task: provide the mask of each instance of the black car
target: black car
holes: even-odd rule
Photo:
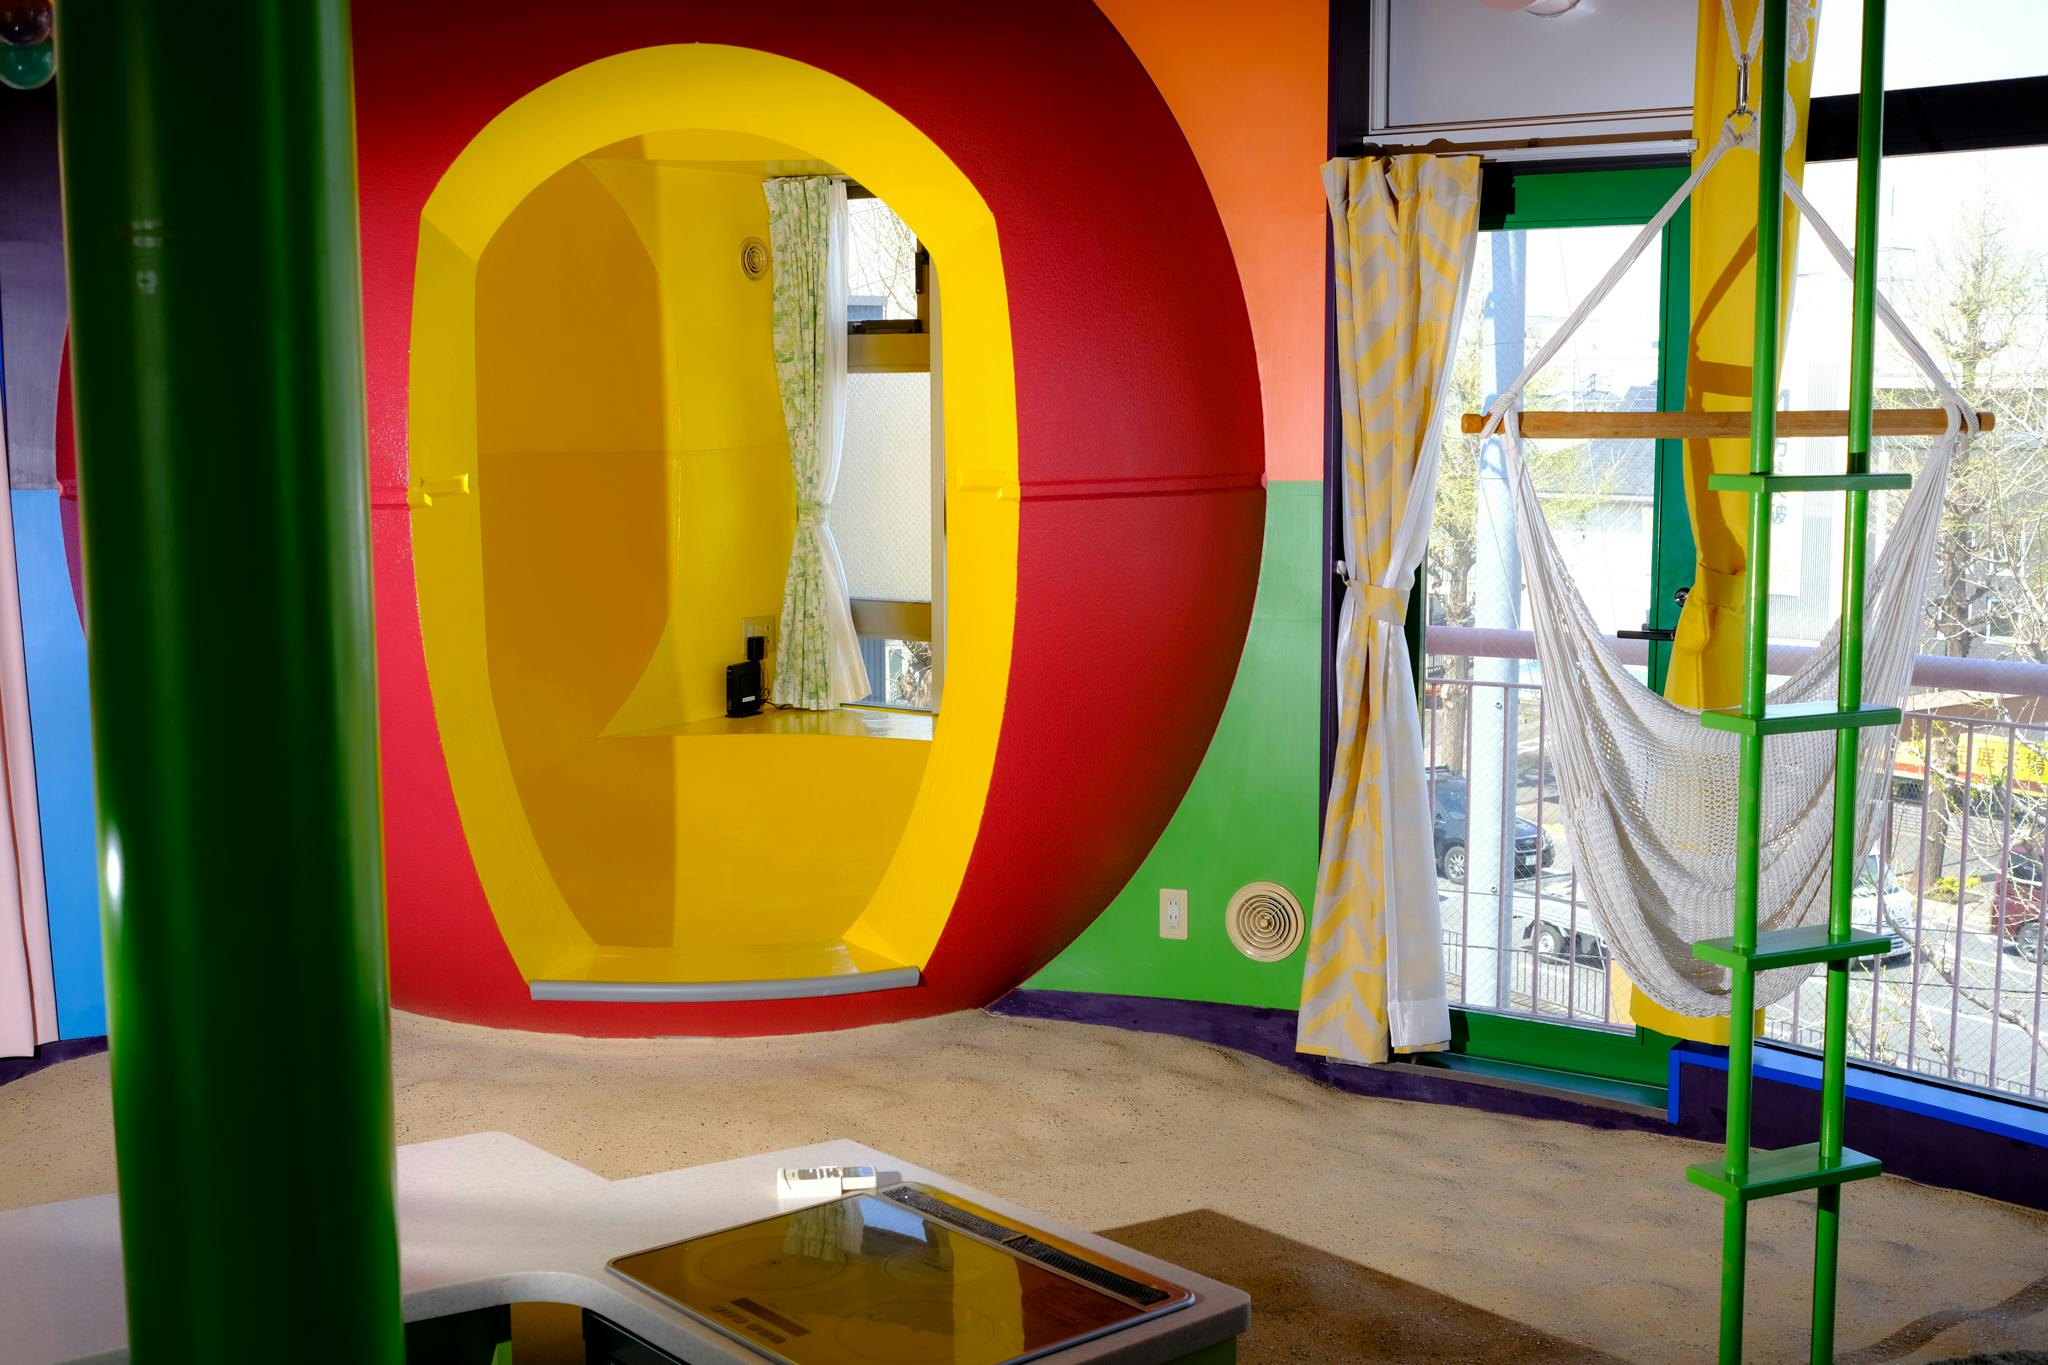
[[[1433,785],[1434,854],[1440,877],[1463,883],[1467,874],[1468,781],[1462,777],[1438,776]],[[1540,866],[1547,868],[1555,861],[1555,843],[1531,821],[1517,817],[1514,823],[1515,853],[1514,878],[1520,879],[1534,876]]]

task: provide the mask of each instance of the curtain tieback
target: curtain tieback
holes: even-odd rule
[[[797,522],[799,528],[815,528],[826,520],[830,510],[830,503],[826,501],[799,497],[797,501]]]
[[[1348,589],[1359,593],[1360,607],[1371,617],[1398,627],[1404,626],[1407,618],[1410,594],[1408,590],[1385,587],[1358,579],[1350,574],[1348,566],[1341,559],[1336,566]]]

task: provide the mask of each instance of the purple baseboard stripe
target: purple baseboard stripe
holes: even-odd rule
[[[1880,1158],[1886,1171],[1928,1185],[1959,1190],[2048,1211],[2048,1116],[2031,1107],[1896,1075],[1853,1070],[1843,1113],[1847,1145]],[[1818,1131],[1820,1100],[1817,1058],[1759,1047],[1752,1107],[1753,1144],[1760,1148],[1778,1148],[1814,1141]],[[1683,1136],[1718,1142],[1725,1140],[1727,1065],[1724,1051],[1687,1045],[1673,1051],[1672,1130]]]
[[[1545,1091],[1516,1089],[1476,1081],[1454,1073],[1410,1065],[1357,1066],[1295,1052],[1296,1011],[1206,1002],[1045,990],[1016,990],[988,1006],[991,1014],[1075,1022],[1177,1036],[1237,1050],[1348,1093],[1372,1097],[1454,1105],[1512,1116],[1569,1121],[1597,1128],[1666,1131],[1665,1120]]]
[[[59,1062],[103,1052],[107,1049],[107,1040],[104,1036],[54,1041],[41,1045],[33,1056],[0,1058],[0,1085],[17,1080]]]

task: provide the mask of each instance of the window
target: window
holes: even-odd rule
[[[1453,367],[1437,507],[1429,545],[1430,624],[1521,629],[1528,625],[1513,528],[1506,520],[1506,474],[1495,443],[1457,432],[1458,415],[1484,410],[1547,340],[1636,232],[1629,226],[1493,230],[1482,235]],[[1523,448],[1566,559],[1597,619],[1609,629],[1639,628],[1653,608],[1649,573],[1658,487],[1656,442],[1607,440],[1569,445],[1527,440]],[[1661,262],[1653,251],[1645,256],[1533,383],[1525,408],[1654,410],[1659,402]]]
[[[1881,203],[1879,284],[1967,398],[1999,423],[1954,469],[1930,584],[1928,633],[1880,818],[1878,846],[1860,869],[1851,912],[1858,927],[1892,933],[1896,947],[1850,974],[1851,1057],[2036,1100],[2048,1100],[2048,1009],[2039,850],[2048,843],[2048,265],[2048,130],[2022,116],[2048,67],[2048,8],[1998,4],[2017,40],[1997,54],[1956,50],[1978,26],[1937,32],[1944,9],[1926,0],[1900,0],[1891,23],[1891,85],[1930,85],[1959,69],[2016,84],[1916,90],[1890,124]],[[1528,1057],[1548,1066],[1596,1036],[1584,1027],[1623,1019],[1597,915],[1580,894],[1546,750],[1541,676],[1532,659],[1496,659],[1460,626],[1528,627],[1508,528],[1485,496],[1498,464],[1452,433],[1429,560],[1430,673],[1424,722],[1436,783],[1436,842],[1449,974],[1469,1050],[1505,1057],[1541,1019],[1568,1023]],[[1609,628],[1671,624],[1692,555],[1676,452],[1584,446],[1529,450],[1553,532],[1596,617]],[[1585,177],[1576,197],[1596,215],[1586,226],[1529,216],[1532,192],[1567,179],[1511,176],[1510,210],[1486,222],[1447,417],[1478,408],[1581,295],[1624,240]],[[1641,263],[1531,395],[1527,406],[1639,406],[1650,370],[1675,408],[1686,313],[1683,249],[1667,238],[1662,292]],[[1800,233],[1779,401],[1785,409],[1846,407],[1850,284],[1808,231]],[[1812,646],[1835,622],[1843,535],[1839,498],[1780,499],[1771,578],[1773,644]],[[1813,138],[1832,152],[1809,164],[1804,185],[1821,212],[1845,238],[1853,231],[1856,170],[1841,121],[1853,101],[1820,99],[1814,104]],[[1853,85],[1859,16],[1852,2],[1829,9],[1816,90],[1822,97]],[[1818,974],[1766,1014],[1765,1037],[1796,1046],[1817,1045],[1825,986]],[[1933,396],[1902,350],[1880,332],[1875,374],[1880,406],[1930,406]],[[1841,440],[1781,440],[1779,468],[1807,472],[1840,468]],[[1887,437],[1873,453],[1876,467],[1918,472],[1930,441]],[[1873,546],[1881,545],[1905,495],[1872,500]],[[1654,358],[1637,340],[1661,310]],[[1659,644],[1648,644],[1642,667],[1659,683]]]
[[[1459,433],[1461,415],[1484,409],[1556,330],[1685,175],[1672,167],[1591,172],[1491,169],[1488,201],[1445,406],[1443,460],[1427,559],[1429,665],[1424,720],[1448,984],[1454,1003],[1601,1028],[1623,1020],[1600,929],[1575,875],[1544,730],[1540,671],[1533,659],[1515,658],[1470,629],[1526,633],[1530,624],[1501,445]],[[1671,627],[1676,617],[1675,589],[1691,581],[1692,549],[1678,474],[1678,443],[1646,441],[1524,442],[1552,533],[1596,618],[1609,630]],[[1525,409],[1655,409],[1682,403],[1687,228],[1682,214],[1542,372],[1524,398]],[[1662,644],[1645,648],[1645,674],[1661,682]]]
[[[917,322],[923,317],[920,249],[913,231],[882,201],[865,193],[850,192],[848,206],[848,311],[850,328],[858,333],[872,330],[872,324]]]
[[[935,711],[942,674],[942,620],[936,554],[942,545],[935,518],[937,470],[931,361],[932,319],[929,263],[910,228],[882,200],[850,188],[848,294],[849,360],[845,445],[832,517],[872,692],[859,704]]]
[[[2048,819],[2048,609],[2048,187],[2048,146],[2022,146],[1887,158],[1882,170],[1880,285],[1965,397],[1998,421],[1953,468],[1929,584],[1923,655],[2003,665],[2008,673],[1975,678],[1969,664],[1927,671],[1908,699],[1873,866],[1853,905],[1857,926],[1890,931],[1898,949],[1851,974],[1850,1056],[2033,1099],[2048,1100],[2048,1059],[2038,861]],[[1783,383],[1789,407],[1844,407],[1847,399],[1849,288],[1831,259],[1801,243]],[[1812,497],[1786,509],[1794,531],[1774,548],[1789,576],[1773,580],[1773,637],[1810,644],[1833,622],[1841,549],[1840,500]],[[1825,988],[1817,978],[1766,1014],[1766,1035],[1795,1045],[1818,1046]],[[1855,163],[1829,160],[1809,167],[1805,184],[1818,209],[1844,233],[1854,221]],[[1898,346],[1882,338],[1875,357],[1879,406],[1930,406],[1929,388]],[[1924,438],[1880,438],[1874,465],[1917,473],[1930,443]],[[1840,460],[1840,442],[1788,441],[1787,465],[1810,470]],[[1887,531],[1905,495],[1873,498],[1873,529]],[[2029,24],[2042,32],[2048,13],[2029,8]]]
[[[1948,84],[1962,75],[1975,82],[2048,75],[2048,9],[2037,0],[1972,0],[1960,6],[1953,0],[1890,0],[1886,12],[1886,89],[1891,90]],[[1819,20],[1812,91],[1815,97],[1856,93],[1859,81],[1863,0],[1827,0]]]
[[[2048,194],[2048,7],[2035,0],[1889,0],[1882,284],[1954,376],[1973,360],[1965,391],[2001,425],[1958,476],[1935,583],[1955,586],[1924,649],[1962,658],[1923,660],[1897,751],[1876,860],[1859,879],[1855,922],[1886,925],[1906,946],[1851,976],[1851,1057],[2048,1102],[2048,924],[2041,871],[2048,840],[2048,461]],[[1456,1053],[1661,1087],[1667,1039],[1598,1025],[1622,1020],[1601,928],[1575,887],[1571,844],[1550,770],[1542,689],[1511,551],[1481,550],[1508,532],[1483,522],[1484,453],[1453,431],[1444,444],[1444,490],[1410,624],[1424,623],[1424,728],[1433,778],[1438,869]],[[1518,339],[1526,354],[1555,322],[1557,293],[1575,300],[1683,177],[1683,169],[1560,170],[1515,163],[1486,166],[1478,260],[1447,415],[1479,408]],[[1647,463],[1643,449],[1531,451],[1551,524],[1596,616],[1609,628],[1671,628],[1694,561],[1677,443],[1659,443]],[[1614,295],[1528,404],[1636,406],[1646,358],[1636,337],[1656,307],[1658,407],[1677,407],[1685,372],[1689,247],[1684,213],[1667,230],[1655,304],[1646,265]],[[1851,233],[1861,0],[1827,0],[1819,26],[1805,187],[1845,238]],[[1779,507],[1773,570],[1773,633],[1787,647],[1809,642],[1833,620],[1841,525],[1837,500],[1812,497]],[[1780,402],[1793,408],[1846,406],[1848,289],[1803,233]],[[1333,29],[1334,153],[1382,144],[1371,111],[1386,98],[1362,21]],[[1822,984],[1819,979],[1767,1015],[1766,1036],[1798,1045],[1818,1036]],[[1880,343],[1880,402],[1926,404],[1897,349]],[[1783,468],[1840,462],[1840,441],[1782,443]],[[1621,642],[1661,688],[1667,646],[1653,640]],[[1925,442],[1881,441],[1878,467],[1917,468]],[[1336,744],[1333,692],[1325,669],[1325,764]],[[1971,291],[1935,283],[1940,273],[1978,279],[1977,302],[1954,309]],[[1962,690],[1959,675],[2005,669],[1997,687]],[[1899,504],[1873,498],[1874,544]],[[1333,584],[1324,625],[1331,650],[1341,584]],[[1333,559],[1340,491],[1326,484]]]
[[[1888,158],[1882,171],[1880,286],[1966,397],[1998,420],[1952,473],[1949,505],[1929,593],[1928,654],[2048,662],[2048,263],[2048,146]],[[1850,288],[1834,261],[1801,240],[1783,383],[1789,407],[1846,407]],[[1789,538],[1774,547],[1774,569],[1782,554],[1788,577],[1782,585],[1774,574],[1773,635],[1794,643],[1812,643],[1832,624],[1838,606],[1825,586],[1838,581],[1842,508],[1836,498],[1801,499]],[[1929,387],[1901,349],[1886,336],[1877,350],[1875,382],[1879,406],[1930,405]],[[1844,234],[1854,221],[1855,163],[1834,160],[1809,167],[1805,183],[1816,206]],[[1873,462],[1880,468],[1918,470],[1929,442],[1923,438],[1880,438]],[[1840,461],[1840,443],[1814,440],[1786,442],[1788,467],[1816,470]],[[1873,528],[1886,532],[1904,495],[1888,494],[1873,502]]]

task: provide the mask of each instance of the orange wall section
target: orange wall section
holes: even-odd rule
[[[1239,0],[1096,0],[1148,72],[1176,117],[1206,178],[1236,259],[1250,317],[1264,402],[1267,479],[1320,481],[1323,469],[1324,247],[1327,211],[1318,172],[1327,152],[1329,0],[1269,0],[1252,7]]]

